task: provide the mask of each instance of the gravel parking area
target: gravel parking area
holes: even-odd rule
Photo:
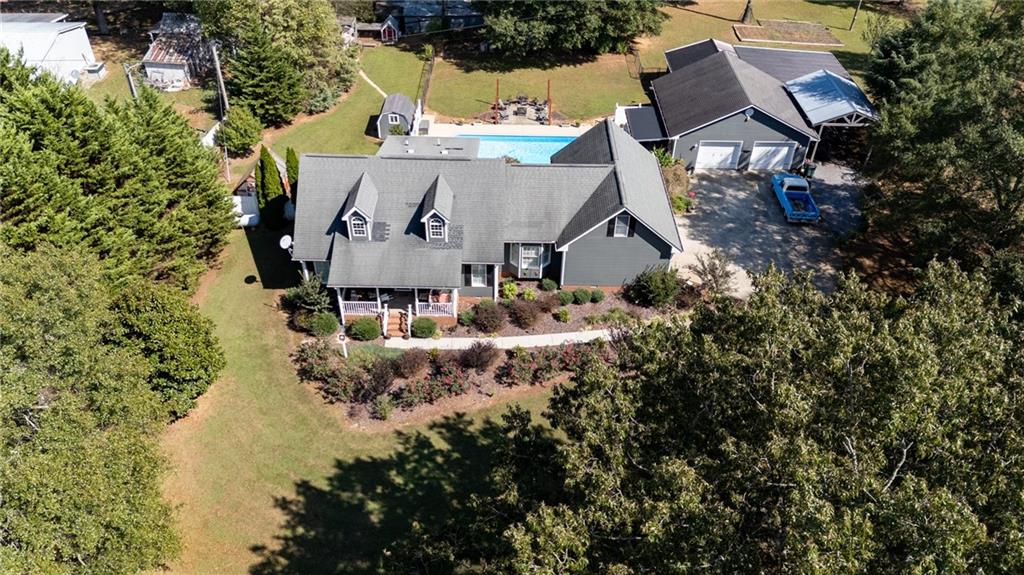
[[[858,206],[862,182],[853,170],[833,164],[822,164],[811,182],[811,190],[822,213],[822,221],[815,225],[788,224],[771,189],[770,174],[764,173],[731,171],[697,173],[692,178],[692,188],[697,193],[698,207],[694,214],[677,217],[684,249],[672,262],[687,276],[693,276],[687,267],[696,263],[696,256],[718,248],[724,250],[743,273],[736,273],[736,296],[746,297],[752,290],[748,273],[761,273],[772,263],[784,271],[813,271],[815,284],[824,289],[831,289],[842,266],[837,242],[843,235],[858,228],[861,218]]]

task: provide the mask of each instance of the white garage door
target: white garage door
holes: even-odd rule
[[[739,161],[741,146],[741,142],[723,142],[701,141],[698,148],[697,155],[694,166],[697,169],[736,169]]]
[[[751,154],[749,169],[754,170],[784,170],[789,168],[792,164],[796,144],[791,142],[783,143],[759,143],[755,142]]]

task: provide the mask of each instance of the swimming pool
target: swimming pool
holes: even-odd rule
[[[520,163],[549,164],[551,156],[573,141],[576,137],[568,136],[532,136],[498,135],[460,134],[459,137],[476,138],[480,140],[478,157],[495,158],[507,156],[517,159]]]

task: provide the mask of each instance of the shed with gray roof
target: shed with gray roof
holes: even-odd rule
[[[656,158],[610,120],[597,125],[552,157],[550,165],[505,163],[503,159],[404,155],[346,156],[305,154],[300,161],[302,192],[298,197],[292,257],[307,269],[311,263],[328,287],[337,288],[342,307],[353,314],[370,304],[352,302],[358,290],[372,289],[374,296],[399,297],[408,290],[415,294],[417,313],[456,312],[455,300],[460,295],[495,297],[500,277],[538,280],[547,276],[563,285],[619,286],[650,265],[665,264],[682,246]],[[430,297],[449,297],[447,301],[421,301],[425,292]]]
[[[392,135],[409,135],[415,128],[417,107],[408,96],[400,93],[394,93],[387,96],[384,101],[377,119],[377,137],[383,140]],[[391,130],[396,128],[402,134],[396,134]]]

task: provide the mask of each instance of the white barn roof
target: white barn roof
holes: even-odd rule
[[[95,58],[85,30],[85,22],[4,22],[0,30],[0,44],[13,53],[22,52],[22,59],[27,65],[51,72],[60,80],[66,82],[75,82],[85,66],[95,63]]]

